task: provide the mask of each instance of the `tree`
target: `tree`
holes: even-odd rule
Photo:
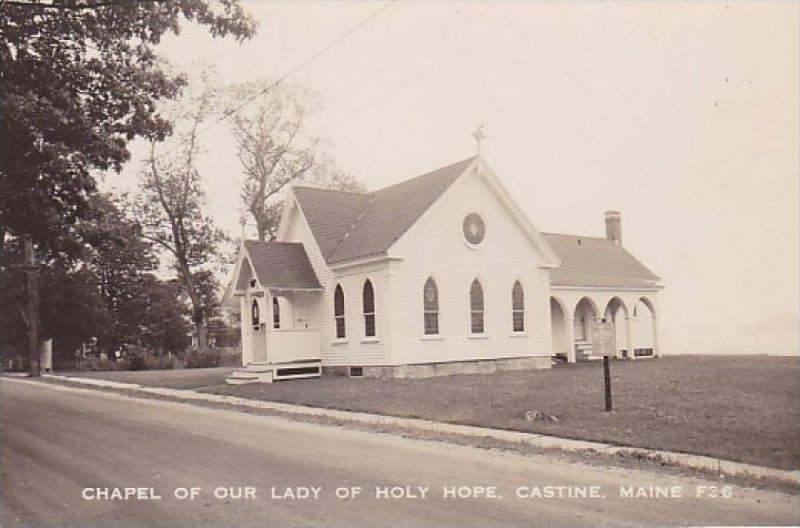
[[[306,118],[321,107],[320,98],[316,93],[296,86],[274,83],[266,80],[241,84],[233,89],[234,101],[255,101],[245,108],[238,104],[232,120],[233,132],[238,148],[238,155],[245,177],[241,198],[246,208],[255,218],[259,241],[274,236],[283,206],[274,198],[289,184],[297,180],[310,179],[328,186],[359,189],[363,187],[352,177],[334,169],[332,161],[321,153],[321,140],[307,131]]]
[[[199,147],[197,134],[201,123],[215,115],[217,95],[208,80],[204,80],[198,93],[188,94],[181,104],[172,109],[176,127],[180,128],[173,139],[175,147],[158,155],[156,141],[152,141],[150,157],[142,178],[141,191],[136,203],[136,216],[142,227],[143,236],[173,257],[177,276],[191,302],[192,308],[191,317],[197,333],[199,352],[207,352],[207,323],[210,311],[217,301],[212,288],[207,287],[211,276],[207,266],[219,257],[217,245],[226,238],[223,233],[215,227],[211,218],[204,214],[205,197],[196,163]]]
[[[156,140],[165,138],[171,127],[158,113],[157,102],[175,97],[186,81],[181,75],[166,73],[153,48],[167,32],[178,33],[182,19],[203,25],[215,36],[231,35],[240,40],[255,34],[255,22],[244,13],[237,0],[159,0],[144,2],[129,0],[78,0],[24,1],[3,0],[0,5],[0,138],[0,245],[6,242],[6,233],[14,237],[27,235],[43,246],[54,246],[63,235],[65,228],[89,213],[88,198],[95,190],[94,169],[119,171],[130,156],[127,143],[137,136]]]
[[[137,336],[143,346],[158,353],[173,352],[182,352],[187,346],[187,335],[189,327],[184,317],[178,300],[182,288],[176,281],[162,281],[151,275],[145,275],[143,282],[142,294],[129,304],[131,316],[138,322],[139,326]]]
[[[110,194],[95,194],[90,199],[92,214],[90,220],[78,222],[76,230],[86,247],[81,259],[82,265],[93,273],[94,285],[111,315],[113,328],[106,332],[107,339],[101,339],[99,345],[110,357],[123,343],[136,343],[143,320],[135,301],[147,293],[146,288],[151,274],[159,265],[151,243],[142,237],[141,227],[127,219],[118,202]]]
[[[19,238],[25,247],[29,283],[27,316],[31,359],[36,356],[38,317],[36,299],[38,288],[35,273],[39,261],[34,255],[34,241],[41,255],[69,242],[69,227],[89,213],[88,197],[97,190],[91,170],[119,170],[129,158],[128,142],[138,136],[154,140],[163,139],[170,130],[169,123],[157,115],[157,102],[174,97],[185,83],[182,76],[165,72],[153,48],[167,32],[178,33],[183,19],[207,27],[214,37],[231,35],[240,40],[254,36],[256,25],[235,0],[156,0],[145,2],[130,0],[0,0],[0,175],[0,254],[7,242]],[[38,374],[33,361],[32,374]]]
[[[175,285],[157,279],[151,272],[158,266],[151,243],[143,239],[137,226],[127,220],[112,196],[98,193],[89,198],[90,215],[73,226],[75,259],[50,258],[41,272],[41,335],[53,339],[54,358],[60,365],[71,359],[74,351],[94,337],[99,350],[114,358],[114,352],[126,344],[140,344],[158,351],[181,351],[186,343],[186,325]],[[28,316],[24,309],[27,291],[22,271],[15,266],[0,270],[4,302],[0,304],[0,331],[4,348],[8,347],[9,357],[14,357],[24,350]],[[6,246],[3,261],[18,261],[17,245]]]
[[[54,360],[63,363],[72,358],[75,351],[92,338],[97,338],[98,343],[108,343],[114,331],[113,316],[96,286],[95,277],[88,269],[66,270],[58,265],[51,268],[47,268],[42,277],[42,289],[40,314],[42,322],[42,337],[53,339],[54,347]]]

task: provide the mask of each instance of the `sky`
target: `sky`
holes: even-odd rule
[[[280,77],[292,71],[286,82],[317,90],[325,104],[310,120],[309,128],[326,139],[326,150],[340,167],[374,190],[476,154],[472,131],[484,124],[483,156],[539,230],[604,237],[604,210],[621,211],[624,246],[663,279],[658,312],[664,353],[799,354],[800,338],[800,4],[787,2],[429,2],[399,0],[387,6],[382,2],[314,2],[244,1],[245,8],[259,20],[259,36],[240,45],[231,39],[212,39],[205,30],[187,24],[179,36],[165,38],[157,50],[173,65],[187,72],[211,63],[226,82]],[[230,132],[224,124],[208,130],[202,139],[206,150],[200,165],[214,221],[234,235],[239,233],[241,173]],[[146,151],[137,143],[133,159],[121,176],[107,175],[103,186],[120,190],[130,188]],[[294,70],[379,9],[380,13],[300,69]]]

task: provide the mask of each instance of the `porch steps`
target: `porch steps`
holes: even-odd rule
[[[585,340],[576,340],[574,345],[575,347],[576,361],[595,361],[601,359],[599,356],[594,356],[592,353],[593,346],[589,341]]]
[[[226,384],[236,385],[252,383],[271,383],[275,381],[306,378],[315,378],[321,376],[321,360],[301,360],[276,364],[258,363],[251,363],[242,368],[236,369],[226,378]]]

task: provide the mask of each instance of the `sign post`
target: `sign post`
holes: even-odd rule
[[[593,329],[592,349],[593,355],[603,355],[604,382],[605,388],[605,411],[612,411],[612,405],[611,383],[610,372],[610,357],[613,352],[613,324],[608,322],[604,321],[596,323]]]

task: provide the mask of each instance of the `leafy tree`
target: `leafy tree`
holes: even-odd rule
[[[237,0],[158,0],[143,2],[132,0],[81,0],[21,1],[5,0],[0,3],[0,147],[0,244],[6,243],[6,236],[30,235],[35,242],[51,247],[65,237],[65,228],[89,213],[88,197],[95,191],[94,169],[119,171],[130,156],[127,143],[137,136],[155,140],[163,139],[170,131],[170,123],[157,114],[158,101],[175,97],[186,81],[181,75],[167,73],[153,49],[165,33],[178,33],[183,20],[206,26],[213,36],[232,36],[241,41],[255,34],[255,23],[242,9]]]
[[[128,304],[130,314],[139,326],[138,338],[143,346],[158,353],[173,352],[182,352],[187,346],[188,342],[187,337],[189,326],[182,312],[181,306],[178,301],[181,291],[180,285],[173,281],[162,281],[151,275],[145,275],[141,295]]]
[[[233,115],[233,132],[238,148],[238,155],[245,177],[241,197],[246,209],[255,218],[259,241],[274,236],[280,217],[282,206],[275,198],[288,184],[300,180],[310,180],[322,185],[337,188],[359,190],[363,187],[354,178],[335,169],[331,160],[322,154],[322,141],[307,130],[306,118],[321,107],[320,98],[316,93],[296,86],[272,83],[269,79],[241,84],[232,90],[236,111]],[[240,101],[253,101],[247,106],[242,106]]]
[[[243,12],[238,0],[155,0],[144,2],[129,0],[1,0],[0,5],[0,183],[0,254],[7,243],[17,238],[29,248],[36,242],[39,256],[49,251],[77,249],[70,241],[70,226],[90,213],[88,199],[97,189],[92,170],[119,170],[129,158],[128,142],[136,137],[161,140],[169,133],[170,124],[157,114],[158,101],[175,97],[185,83],[183,76],[166,72],[154,49],[165,33],[178,33],[184,20],[207,27],[213,36],[232,36],[241,41],[255,35],[255,21]],[[31,355],[36,351],[38,317],[34,301],[26,314],[30,324]],[[31,279],[31,297],[38,291],[35,279]]]
[[[173,138],[176,147],[158,155],[156,141],[151,142],[151,153],[148,165],[142,176],[141,191],[136,202],[136,216],[142,228],[143,236],[154,243],[173,258],[177,276],[192,305],[191,318],[196,328],[200,352],[207,351],[207,319],[216,302],[213,289],[208,286],[211,276],[208,265],[219,258],[217,245],[226,238],[204,211],[205,197],[196,163],[199,147],[197,134],[202,123],[215,115],[217,94],[208,80],[204,80],[196,93],[191,93],[171,110],[178,130]]]
[[[62,364],[73,357],[74,352],[93,337],[97,338],[99,343],[109,342],[114,329],[113,316],[96,286],[95,277],[91,271],[82,268],[72,272],[57,266],[46,269],[42,277],[40,316],[42,323],[42,338],[53,338],[54,360]]]
[[[41,336],[53,339],[55,360],[62,365],[71,360],[75,350],[92,338],[97,338],[98,349],[113,359],[115,351],[124,344],[139,344],[157,351],[180,351],[185,347],[187,326],[178,297],[179,292],[175,285],[158,279],[152,273],[157,263],[150,243],[142,238],[137,226],[126,220],[112,196],[97,193],[89,199],[91,215],[74,225],[78,259],[51,259],[41,272]],[[0,306],[0,331],[4,347],[8,347],[9,356],[17,356],[25,347],[28,315],[24,312],[26,283],[20,268],[8,267],[0,270],[4,301]],[[5,247],[3,260],[17,261],[17,245]]]
[[[105,305],[111,314],[114,328],[108,332],[108,340],[101,340],[100,347],[110,355],[124,343],[136,342],[141,323],[142,315],[135,306],[134,300],[151,292],[146,290],[150,275],[158,266],[158,261],[152,247],[152,243],[143,238],[139,226],[127,219],[112,196],[107,194],[97,194],[90,197],[92,214],[90,220],[79,222],[76,229],[85,245],[85,250],[81,259],[85,267],[93,273],[94,284]]]

